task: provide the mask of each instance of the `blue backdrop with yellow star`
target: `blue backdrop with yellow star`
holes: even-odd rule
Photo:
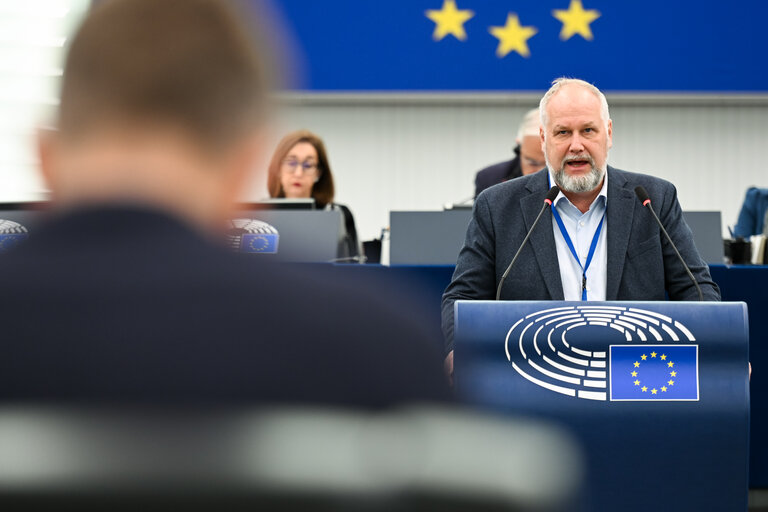
[[[739,2],[646,0],[642,2],[618,2],[611,0],[550,0],[546,2],[495,0],[387,0],[381,1],[335,0],[328,2],[309,2],[302,0],[274,0],[298,46],[299,79],[291,87],[298,90],[327,91],[541,91],[560,75],[584,78],[606,91],[675,92],[768,92],[768,71],[763,58],[766,46],[761,36],[768,13],[768,2],[753,0]]]

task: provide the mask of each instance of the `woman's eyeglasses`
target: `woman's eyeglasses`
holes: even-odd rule
[[[284,160],[283,162],[282,171],[285,173],[292,174],[299,170],[301,174],[314,174],[318,169],[318,163],[308,161],[300,162],[297,160]]]

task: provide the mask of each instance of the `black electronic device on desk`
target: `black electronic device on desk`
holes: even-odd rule
[[[291,262],[333,262],[345,256],[341,253],[344,242],[343,219],[340,211],[316,210],[305,206],[310,203],[304,202],[292,204],[290,200],[281,202],[269,202],[268,205],[279,205],[275,208],[268,208],[262,203],[239,204],[227,227],[227,235],[233,249],[240,252],[263,256]],[[296,206],[303,205],[305,208],[292,208],[287,205]],[[313,206],[315,200],[308,200]]]
[[[236,207],[240,210],[314,210],[316,206],[314,198],[270,198],[252,202],[239,203]]]
[[[12,248],[18,244],[23,242],[33,232],[40,221],[46,216],[47,212],[50,208],[50,203],[43,201],[37,201],[33,202],[14,202],[0,203],[0,253]]]
[[[722,223],[720,211],[683,211],[683,218],[692,231],[695,245],[704,261],[709,264],[721,264],[724,260],[724,249],[722,241]]]
[[[472,214],[471,210],[456,209],[443,211],[390,211],[390,252],[389,261],[391,265],[455,265],[459,252],[463,245],[467,228]]]

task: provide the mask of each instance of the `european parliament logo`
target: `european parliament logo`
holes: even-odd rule
[[[267,223],[256,219],[232,219],[227,234],[229,240],[232,248],[238,252],[254,254],[276,254],[278,251],[279,233],[274,227]]]
[[[519,320],[508,331],[505,342],[506,355],[517,373],[531,383],[553,392],[576,398],[603,401],[699,401],[698,348],[694,335],[681,323],[665,315],[644,309],[616,306],[583,305],[554,308],[534,312]]]
[[[0,253],[10,250],[28,237],[28,231],[26,227],[16,222],[8,220],[0,219]]]

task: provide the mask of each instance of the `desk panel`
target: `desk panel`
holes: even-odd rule
[[[750,488],[768,488],[768,439],[765,435],[768,430],[768,266],[736,265],[710,265],[711,274],[715,282],[720,286],[723,301],[745,301],[749,308],[750,352],[749,356],[753,369],[751,384],[751,419],[750,430],[751,434],[750,455]]]

